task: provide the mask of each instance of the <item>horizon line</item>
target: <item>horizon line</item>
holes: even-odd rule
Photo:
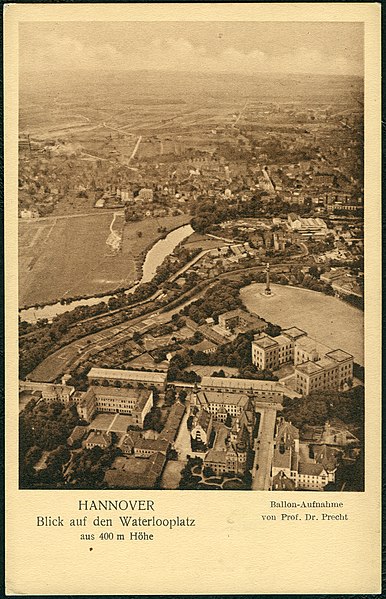
[[[97,72],[110,73],[159,73],[207,75],[207,76],[220,75],[236,75],[248,77],[253,77],[257,75],[278,76],[282,77],[295,76],[306,76],[343,77],[354,77],[364,79],[364,74],[346,73],[326,73],[304,72],[279,72],[257,71],[254,73],[247,73],[236,71],[196,71],[180,70],[158,69],[102,69],[92,68],[88,69],[84,68],[70,69],[55,69],[54,74],[66,72],[88,72],[93,73]],[[19,66],[19,72],[28,73],[52,73],[52,69],[32,69]]]

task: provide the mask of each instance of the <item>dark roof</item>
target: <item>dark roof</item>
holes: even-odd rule
[[[178,401],[172,406],[169,414],[163,429],[158,437],[171,443],[176,439],[180,425],[182,419],[185,412],[185,406]]]
[[[71,433],[67,440],[69,442],[73,442],[79,440],[81,440],[85,435],[87,431],[87,427],[83,426],[75,426],[75,427]]]
[[[139,489],[151,489],[155,487],[163,471],[166,461],[166,457],[160,453],[156,453],[147,459],[139,458],[128,458],[134,467],[130,470],[116,469],[110,469],[106,471],[104,479],[109,487],[113,487]]]
[[[201,411],[198,417],[197,424],[195,424],[201,426],[203,430],[207,431],[209,429],[210,423],[212,418],[210,413],[205,410],[201,410]]]
[[[310,463],[299,462],[299,467],[298,471],[300,475],[318,476],[321,475],[321,474],[324,469],[323,465]]]
[[[293,481],[286,476],[283,472],[279,472],[274,478],[273,476],[273,481],[272,486],[273,490],[295,490],[296,488],[294,481]]]

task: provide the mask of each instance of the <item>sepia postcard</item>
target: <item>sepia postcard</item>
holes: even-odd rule
[[[6,595],[376,594],[381,592],[381,435],[381,310],[380,5],[376,3],[237,3],[9,4],[4,7],[5,41],[6,495]]]

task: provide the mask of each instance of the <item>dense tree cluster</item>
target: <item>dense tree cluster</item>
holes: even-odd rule
[[[41,401],[37,404],[31,401],[20,414],[19,423],[19,440],[20,480],[21,486],[30,486],[30,483],[37,483],[47,472],[55,481],[61,464],[68,459],[68,455],[64,452],[67,439],[75,426],[80,423],[75,406],[66,407],[59,402],[51,403]],[[56,450],[60,447],[62,448],[57,454],[52,453],[46,463],[47,471],[41,470],[38,477],[34,467],[44,451]]]
[[[196,466],[200,468],[202,467],[203,461],[201,458],[197,457],[191,458],[189,455],[186,464],[181,472],[181,478],[179,484],[180,489],[197,489],[197,484],[200,480],[200,477],[193,474],[192,469]]]
[[[88,489],[102,488],[106,487],[103,482],[105,471],[110,468],[115,458],[121,455],[121,450],[115,447],[111,447],[104,450],[99,447],[95,447],[91,449],[85,449],[73,455],[73,457],[70,468],[68,486],[72,488]]]
[[[220,223],[227,220],[235,220],[239,218],[269,218],[273,216],[286,216],[291,212],[306,216],[311,214],[312,207],[306,205],[302,206],[283,201],[279,196],[272,197],[269,202],[264,201],[264,197],[268,194],[263,191],[257,191],[248,202],[240,202],[238,198],[228,199],[209,199],[206,197],[199,198],[191,210],[193,218],[191,222],[192,227],[199,233],[205,233],[210,231],[214,227]]]
[[[314,392],[305,397],[297,398],[290,398],[286,397],[284,400],[284,408],[282,413],[286,420],[290,421],[297,427],[301,429],[308,425],[324,425],[326,421],[334,418],[338,418],[348,425],[352,425],[356,427],[360,435],[363,435],[364,417],[364,388],[360,386],[344,392],[329,390]]]
[[[215,352],[207,354],[200,350],[195,352],[194,345],[174,355],[170,362],[169,373],[169,380],[177,380],[170,377],[174,375],[174,370],[182,371],[186,368],[192,365],[212,365],[233,367],[239,369],[238,378],[254,379],[261,380],[278,380],[276,376],[269,370],[260,371],[252,363],[251,343],[254,337],[256,331],[252,330],[245,333],[239,334],[235,340],[219,346]],[[273,336],[277,336],[281,331],[280,326],[268,322],[267,333]],[[213,376],[225,376],[224,370],[218,372],[214,372]]]
[[[218,322],[218,316],[223,313],[237,308],[242,305],[239,295],[239,290],[242,285],[242,281],[232,281],[224,279],[207,290],[203,296],[183,309],[183,314],[187,315],[194,321],[199,324],[203,324],[207,318],[211,317]]]
[[[153,406],[145,417],[143,426],[144,430],[149,430],[149,429],[153,430],[157,432],[161,432],[163,428],[166,419],[162,412],[161,408]]]

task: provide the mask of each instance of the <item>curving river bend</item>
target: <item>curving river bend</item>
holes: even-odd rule
[[[142,269],[142,278],[137,284],[125,292],[128,294],[133,293],[141,283],[150,282],[156,273],[157,268],[161,265],[166,257],[184,240],[191,235],[194,231],[189,223],[172,231],[164,238],[154,244],[147,254]],[[101,297],[91,297],[86,299],[76,300],[67,304],[62,304],[59,302],[39,308],[30,308],[19,311],[20,319],[32,323],[43,318],[50,320],[57,315],[62,314],[79,306],[91,306],[99,303],[103,301],[106,302],[115,294],[111,294]]]

